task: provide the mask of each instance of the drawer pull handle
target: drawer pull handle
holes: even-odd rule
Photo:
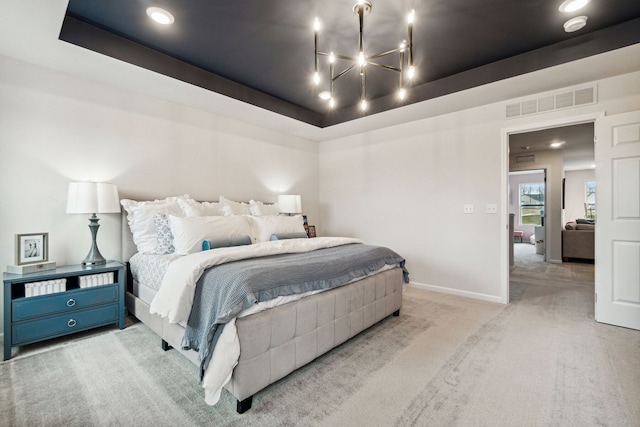
[[[67,321],[67,326],[71,328],[73,327],[77,324],[76,320],[72,319],[69,319],[68,323]]]
[[[76,305],[76,300],[72,299],[69,299],[66,303],[66,304],[68,307],[72,307]]]

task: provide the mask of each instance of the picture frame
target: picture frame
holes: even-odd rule
[[[316,236],[316,230],[314,225],[309,225],[308,228],[308,237],[311,238],[315,238]]]
[[[27,234],[16,234],[16,265],[26,265],[30,264],[43,263],[48,261],[48,233],[31,233]]]

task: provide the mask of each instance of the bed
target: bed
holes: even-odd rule
[[[388,316],[400,314],[403,284],[408,278],[403,259],[385,248],[370,247],[355,239],[339,238],[305,238],[300,235],[301,218],[275,216],[275,207],[257,202],[239,203],[221,197],[219,202],[197,202],[185,196],[146,202],[124,201],[122,234],[123,256],[129,267],[126,302],[129,312],[157,333],[165,350],[174,348],[200,368],[200,379],[205,390],[205,403],[216,404],[223,386],[237,399],[237,412],[242,413],[251,408],[253,395]],[[240,293],[215,313],[224,313],[195,330],[191,323],[211,310],[203,295],[208,287],[234,281],[237,269],[243,278],[254,270],[261,283],[274,282],[260,291]],[[373,261],[373,252],[353,256],[362,258],[366,266],[355,272],[332,273],[322,263],[326,256],[336,256],[331,263],[337,270],[341,258],[347,259],[356,250],[381,252],[384,261]],[[250,223],[251,243],[234,244],[245,231],[226,224],[244,224],[243,220]],[[150,253],[145,250],[144,234],[148,238],[146,249],[163,252],[161,241],[168,235],[175,245],[169,253]],[[301,271],[315,265],[327,278],[310,280]],[[231,230],[223,238],[211,239],[211,229],[220,230],[221,224]],[[143,211],[146,229],[142,234],[132,217]],[[284,267],[271,268],[272,264],[302,269],[290,275]],[[210,245],[216,250],[201,250]],[[286,278],[276,276],[279,270]]]

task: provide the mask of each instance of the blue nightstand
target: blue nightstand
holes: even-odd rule
[[[117,324],[120,329],[124,329],[124,304],[126,272],[124,264],[112,261],[104,265],[87,267],[79,265],[60,267],[56,269],[21,275],[8,273],[3,275],[4,297],[4,360],[11,358],[12,347],[29,344],[109,324]],[[39,282],[65,280],[66,284],[66,291],[27,297],[27,287]],[[108,277],[113,279],[113,283],[107,284],[110,280],[103,279],[105,272]]]

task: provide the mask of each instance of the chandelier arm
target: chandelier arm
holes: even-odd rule
[[[413,66],[413,23],[409,21],[408,28],[408,40],[409,38],[408,47],[408,65],[409,67]]]
[[[333,99],[334,93],[334,77],[333,79],[334,71],[334,64],[332,63],[330,63],[330,72],[329,70],[330,78],[330,93],[331,99]]]
[[[364,58],[363,35],[364,17],[364,13],[365,7],[364,3],[361,3],[358,8],[359,22],[359,56],[358,56],[360,64],[360,73],[363,77],[363,83],[364,81],[364,67],[365,63],[361,62],[360,59],[361,57]]]
[[[354,64],[350,66],[349,67],[338,74],[333,78],[334,82],[336,80],[343,75],[355,68],[357,66]]]
[[[398,52],[402,51],[404,49],[398,48],[397,48],[384,52],[370,56],[368,59],[374,59],[392,54]]]
[[[335,54],[333,54],[335,58],[349,61],[353,62],[357,62],[357,58],[347,56],[333,53]],[[318,54],[324,56],[330,56],[331,54],[332,53],[328,52],[319,51]]]
[[[399,77],[399,89],[402,90],[404,85],[403,78],[403,70],[405,51],[403,50],[400,51],[399,60],[399,72],[400,70]]]
[[[363,46],[363,37],[364,15],[364,4],[360,4],[358,7],[359,25],[359,52],[363,52],[364,51]]]
[[[398,72],[401,72],[401,69],[397,68],[398,67],[390,66],[385,64],[381,64],[373,62],[367,62],[368,65],[372,65],[385,69]]]

